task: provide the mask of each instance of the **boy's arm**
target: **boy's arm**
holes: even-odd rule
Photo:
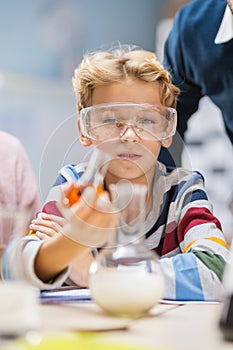
[[[221,301],[224,291],[222,283],[218,276],[196,256],[194,252],[190,252],[186,254],[179,254],[173,257],[160,259],[160,264],[165,280],[165,289],[164,298],[173,300],[208,301]]]
[[[79,257],[79,260],[85,262],[82,273],[87,275],[89,268],[90,264],[92,260],[90,260],[91,254],[91,249],[75,242],[65,236],[61,234],[62,235],[58,235],[52,239],[45,240],[41,246],[35,258],[35,271],[38,278],[46,283],[51,280],[56,276],[60,274],[64,270],[66,270],[69,265],[75,258]]]
[[[45,282],[53,278],[69,265],[74,259],[83,260],[82,268],[87,279],[89,267],[92,261],[91,250],[97,247],[103,246],[106,242],[110,234],[115,231],[117,220],[117,216],[114,212],[107,191],[101,194],[97,194],[95,187],[90,186],[84,189],[80,200],[69,208],[64,200],[72,187],[72,184],[66,184],[62,189],[62,196],[58,205],[64,218],[66,219],[66,223],[62,229],[61,233],[50,239],[44,241],[39,250],[35,260],[35,270],[38,277]]]
[[[47,238],[54,238],[57,236],[61,236],[65,225],[67,221],[62,217],[55,215],[42,212],[38,215],[37,219],[33,220],[30,228],[39,239],[43,240]],[[90,263],[93,261],[92,249],[88,248],[82,250],[84,252],[78,252],[77,254],[70,264],[70,268],[69,277],[66,283],[70,285],[77,285],[81,287],[87,287],[87,280]]]
[[[200,174],[194,172],[194,175],[180,190],[177,196],[179,200],[175,201],[174,212],[177,213],[177,225],[176,236],[181,252],[171,257],[164,256],[160,261],[161,266],[166,280],[166,287],[165,298],[181,300],[220,300],[223,292],[222,279],[225,264],[228,260],[230,255],[219,221],[212,213],[212,207],[207,198],[203,184],[203,180]]]
[[[72,260],[78,257],[81,259],[85,257],[86,274],[92,261],[87,253],[96,247],[102,246],[104,242],[108,239],[110,233],[115,231],[117,219],[117,215],[113,213],[112,206],[110,202],[108,194],[105,192],[97,196],[94,187],[88,187],[83,192],[81,200],[70,208],[60,202],[60,208],[63,215],[67,220],[67,224],[64,227],[62,233],[50,238],[41,241],[35,236],[29,236],[25,237],[25,242],[21,239],[11,243],[6,252],[4,260],[4,268],[3,277],[7,279],[25,279],[42,289],[53,288],[59,283],[63,283],[68,273],[68,267]],[[20,257],[20,265],[14,270],[11,257],[14,252]],[[13,255],[15,260],[15,253]]]

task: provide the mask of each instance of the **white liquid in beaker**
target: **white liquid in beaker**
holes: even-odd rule
[[[162,275],[142,271],[122,269],[103,269],[89,276],[89,285],[93,298],[101,308],[108,313],[113,315],[127,317],[136,317],[146,313],[155,305],[156,305],[163,295],[164,285],[164,281]]]

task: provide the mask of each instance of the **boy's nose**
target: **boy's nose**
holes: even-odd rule
[[[122,142],[126,142],[130,141],[133,142],[137,142],[141,139],[140,138],[137,133],[133,125],[129,125],[127,124],[123,130],[122,130],[120,134],[120,138]]]

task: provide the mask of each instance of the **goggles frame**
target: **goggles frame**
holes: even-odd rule
[[[107,103],[103,104],[100,104],[84,108],[80,112],[79,117],[80,123],[80,127],[82,135],[92,140],[97,141],[102,141],[106,140],[106,136],[102,139],[95,137],[91,134],[90,135],[89,127],[88,114],[92,111],[99,109],[109,108],[116,107],[131,107],[135,108],[136,107],[143,108],[151,110],[156,108],[165,111],[164,115],[160,114],[161,118],[165,118],[169,123],[173,123],[170,132],[161,137],[156,136],[151,132],[152,137],[149,138],[141,136],[141,131],[137,130],[140,129],[149,134],[148,130],[138,127],[135,122],[132,122],[132,120],[127,121],[123,120],[121,123],[123,128],[123,132],[119,127],[119,134],[114,137],[109,137],[109,139],[116,139],[122,137],[128,127],[132,127],[137,136],[141,139],[153,140],[157,140],[161,141],[171,137],[175,134],[176,130],[177,120],[177,112],[174,108],[161,105],[157,105],[145,103],[140,104],[134,103]]]

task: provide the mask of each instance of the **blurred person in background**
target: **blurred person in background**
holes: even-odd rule
[[[211,99],[214,104],[218,106],[221,111],[227,135],[232,143],[233,143],[233,62],[233,0],[194,0],[180,8],[175,17],[173,25],[165,44],[164,55],[164,65],[172,75],[173,83],[181,89],[181,93],[178,99],[177,109],[178,113],[178,124],[177,128],[178,134],[173,143],[171,150],[172,158],[178,167],[181,163],[181,155],[183,147],[183,141],[189,118],[199,109],[199,102],[202,97],[207,96]],[[171,158],[168,160],[169,155],[163,153],[162,160],[167,163],[171,162]]]
[[[12,135],[0,130],[0,162],[1,166],[0,185],[0,246],[2,250],[10,239],[12,235],[20,234],[19,230],[22,223],[25,229],[29,225],[35,214],[39,210],[40,206],[39,192],[36,178],[25,150],[19,140]]]

